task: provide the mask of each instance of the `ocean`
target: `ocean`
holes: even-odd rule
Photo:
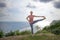
[[[0,22],[0,30],[3,30],[4,32],[8,32],[12,30],[13,31],[18,30],[22,30],[30,27],[29,23],[27,22]]]
[[[22,31],[27,30],[31,30],[30,26],[28,22],[0,22],[0,30],[1,30],[5,33],[7,33],[11,31],[16,31],[17,30]],[[34,27],[34,32],[35,34],[36,30]]]

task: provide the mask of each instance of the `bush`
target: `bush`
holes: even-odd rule
[[[4,36],[3,31],[0,31],[0,38],[2,38]]]
[[[23,31],[19,33],[21,34],[19,35],[27,35],[32,33],[29,31]]]
[[[60,21],[55,21],[57,22],[52,22],[50,26],[45,27],[43,30],[45,30],[54,34],[59,35],[60,33]]]
[[[31,32],[29,31],[25,31],[19,32],[19,30],[15,30],[17,31],[12,32],[14,31],[10,31],[8,34],[7,32],[5,36],[7,37],[10,36],[20,35],[24,35],[31,34]]]
[[[14,36],[15,34],[16,33],[11,31],[8,33],[7,32],[5,36],[7,37],[8,36]]]
[[[21,31],[17,30],[15,31],[15,35],[24,35],[31,34],[31,32],[26,30],[26,31],[19,32]]]
[[[41,32],[41,30],[40,30],[35,33],[36,34],[42,33]]]
[[[52,30],[52,34],[53,33],[57,35],[59,35],[60,33],[60,29],[56,29]]]
[[[20,31],[18,30],[16,30],[15,33],[15,35],[20,35]]]

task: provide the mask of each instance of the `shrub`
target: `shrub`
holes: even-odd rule
[[[24,31],[20,32],[19,30],[15,30],[17,31],[12,32],[14,31],[10,31],[8,34],[7,32],[5,36],[7,37],[10,36],[20,35],[24,35],[31,34],[31,32],[29,31]]]
[[[59,35],[60,33],[60,29],[56,29],[52,30],[52,34],[53,33],[57,35]]]
[[[20,31],[18,30],[16,30],[15,33],[15,35],[20,35]]]
[[[0,38],[2,38],[4,36],[3,31],[0,31]]]
[[[16,33],[11,31],[8,33],[7,32],[5,36],[7,37],[8,36],[14,36],[15,34]]]
[[[55,21],[57,22],[52,22],[50,25],[50,26],[44,28],[43,30],[45,30],[55,34],[58,35],[60,34],[60,21]]]
[[[29,31],[23,31],[19,33],[21,34],[19,35],[27,35],[32,33]]]

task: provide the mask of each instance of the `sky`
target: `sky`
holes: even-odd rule
[[[25,21],[27,22],[26,17],[29,15],[30,11],[33,11],[33,14],[39,16],[45,16],[47,18],[45,20],[37,23],[37,25],[40,25],[41,23],[42,26],[45,25],[43,26],[48,25],[54,20],[60,20],[60,1],[58,0],[0,0],[0,21],[10,21],[8,22],[13,21],[17,22],[16,21],[18,22]],[[36,20],[40,18],[38,18],[33,19]]]

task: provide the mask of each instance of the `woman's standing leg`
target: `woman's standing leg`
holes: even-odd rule
[[[45,19],[41,19],[37,20],[32,23],[30,23],[31,29],[32,35],[33,33],[33,24],[39,22],[39,21],[43,21]]]
[[[31,31],[33,35],[33,24],[31,22],[30,27],[31,25]]]

